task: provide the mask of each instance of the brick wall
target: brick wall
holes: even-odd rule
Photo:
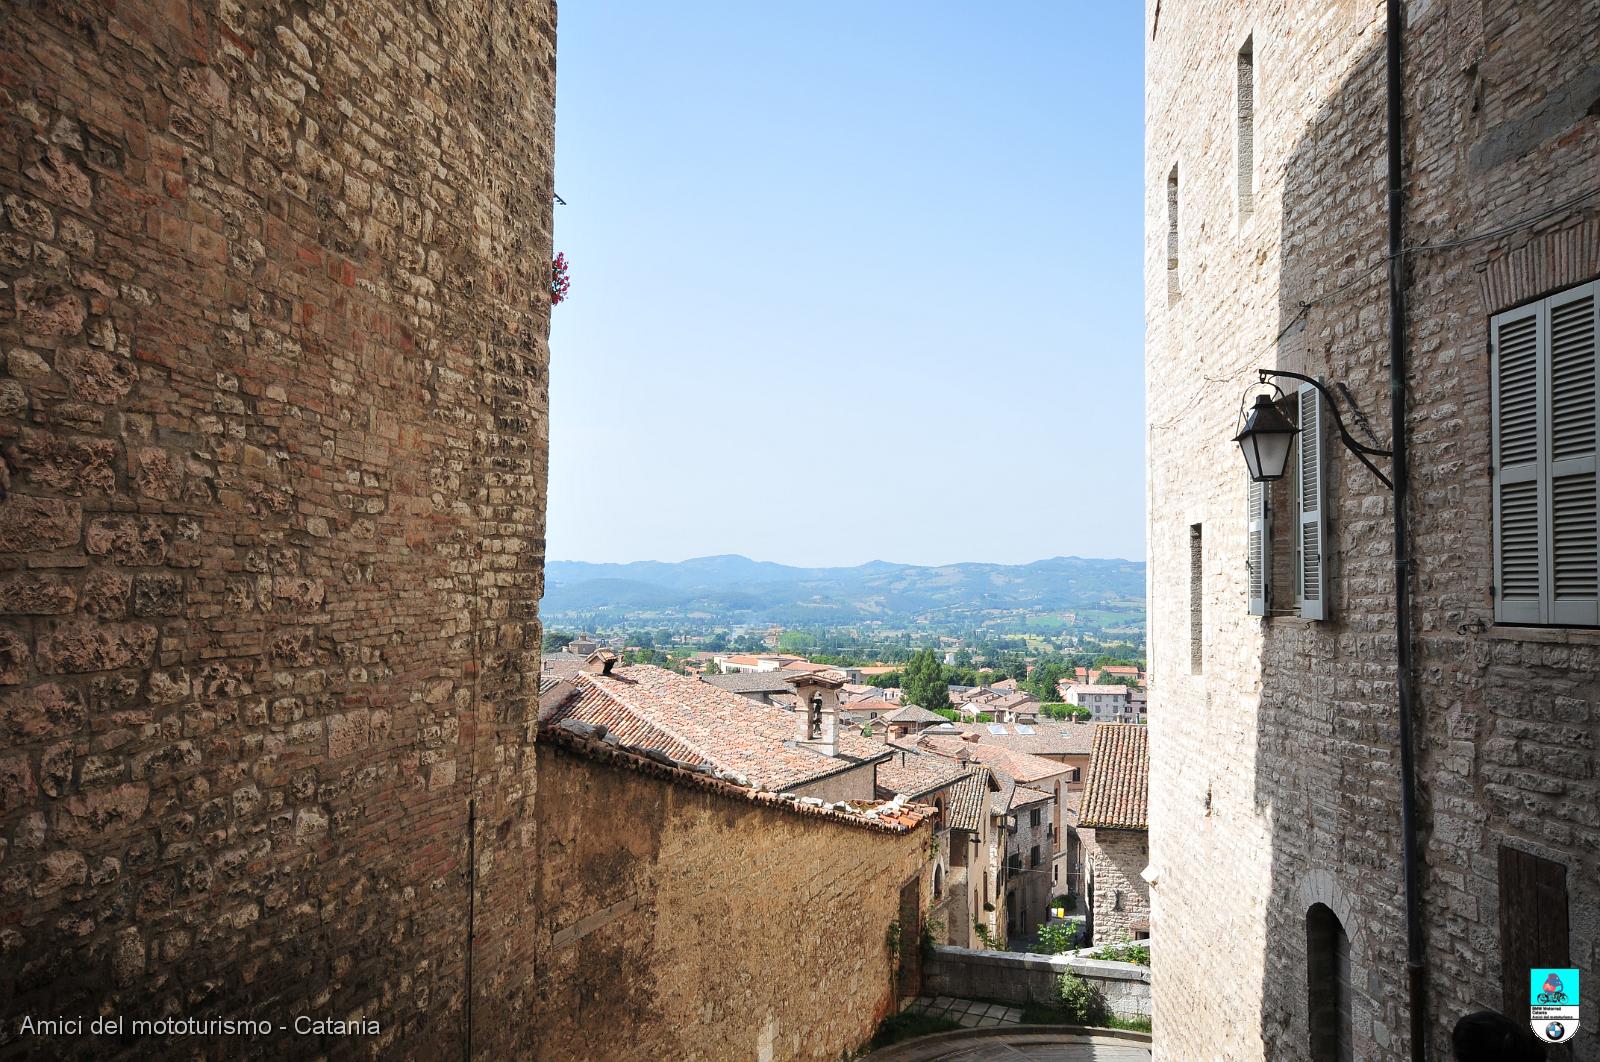
[[[539,1059],[729,1058],[834,1060],[864,1043],[895,1000],[887,928],[900,917],[901,889],[913,881],[923,910],[929,903],[929,824],[897,835],[751,802],[745,797],[677,784],[635,769],[595,760],[554,740],[538,745],[540,843],[545,855],[533,885],[538,916]],[[914,932],[903,946],[918,947]]]
[[[543,531],[554,45],[554,4],[427,3],[57,3],[13,5],[0,19],[0,351],[0,431],[17,465],[0,521],[0,1050],[13,1056],[151,1054],[151,1043],[18,1039],[19,1015],[366,1016],[382,1024],[376,1045],[392,1054],[441,1057],[462,1051],[467,990],[469,802],[477,801],[476,1042],[490,1049],[526,1041],[530,935],[514,915],[533,858],[530,809]],[[230,1041],[230,1055],[365,1054],[372,1039]]]
[[[1246,480],[1233,436],[1241,393],[1260,365],[1342,380],[1382,444],[1389,439],[1385,270],[1385,199],[1383,9],[1382,4],[1148,2],[1146,253],[1152,680],[1151,802],[1154,929],[1163,951],[1155,998],[1158,1055],[1241,1059],[1306,1057],[1305,911],[1327,902],[1351,936],[1355,1058],[1399,1057],[1407,1048],[1389,493],[1336,444],[1330,472],[1329,620],[1247,616],[1245,581]],[[1592,967],[1600,955],[1600,824],[1595,820],[1600,641],[1595,632],[1496,627],[1492,615],[1487,318],[1501,308],[1600,273],[1599,203],[1593,200],[1498,237],[1412,256],[1409,284],[1413,582],[1431,1006],[1429,1057],[1448,1058],[1447,1030],[1464,1011],[1500,1005],[1496,851],[1504,843],[1559,860],[1568,868],[1574,965]],[[1590,0],[1493,5],[1474,0],[1412,0],[1406,14],[1409,245],[1434,244],[1489,231],[1560,204],[1592,186],[1600,165],[1600,118],[1586,113],[1600,50],[1600,3]],[[1234,154],[1238,51],[1254,39],[1254,213],[1240,212]],[[1204,666],[1189,675],[1189,529],[1203,523]],[[1167,175],[1180,170],[1180,296],[1167,305]],[[1280,563],[1291,547],[1281,513],[1273,545]],[[1281,582],[1274,606],[1294,601]],[[1596,1057],[1592,1038],[1574,1056]]]

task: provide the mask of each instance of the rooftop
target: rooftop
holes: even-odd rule
[[[879,794],[887,796],[901,795],[910,800],[915,800],[958,782],[972,773],[975,768],[970,765],[957,763],[942,757],[923,754],[899,748],[891,758],[881,763],[877,769],[877,786]]]
[[[1129,692],[1129,688],[1119,684],[1075,684],[1068,687],[1069,692],[1080,694],[1118,695],[1126,696]]]
[[[738,693],[792,693],[794,688],[783,673],[776,671],[705,675],[700,680],[721,689]]]
[[[609,676],[584,671],[550,691],[541,699],[541,723],[555,725],[566,719],[603,725],[626,745],[653,750],[690,765],[711,767],[746,779],[759,788],[778,792],[889,754],[881,745],[856,735],[840,734],[837,758],[794,742],[795,714],[724,690],[712,684],[646,664],[615,669]]]
[[[995,745],[1031,755],[1088,755],[1091,751],[1095,726],[1086,722],[1059,722],[1042,720],[1030,724],[984,723],[959,725],[960,732],[978,735],[980,743]]]
[[[934,816],[934,808],[897,799],[873,802],[831,802],[761,791],[715,775],[689,764],[666,762],[624,745],[613,733],[572,720],[540,724],[540,742],[592,760],[726,798],[767,805],[787,813],[888,833],[905,834]]]
[[[971,773],[962,781],[953,787],[946,813],[946,820],[950,828],[980,833],[989,807],[989,795],[1000,787],[987,767],[970,768]]]
[[[1084,793],[1079,825],[1092,828],[1130,829],[1143,830],[1148,828],[1147,784],[1148,778],[1148,727],[1141,724],[1097,724]]]
[[[944,736],[926,732],[916,736],[914,745],[911,738],[906,739],[909,746],[954,759],[964,752],[974,761],[989,767],[1015,781],[1025,783],[1056,776],[1070,769],[1066,764],[981,741],[969,741],[960,736]]]

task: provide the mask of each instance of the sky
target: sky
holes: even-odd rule
[[[1059,555],[1143,559],[1142,4],[1128,3],[915,0],[693,0],[680,4],[588,0],[561,5],[559,33],[555,247],[570,260],[571,295],[553,311],[548,558],[595,561],[668,560],[731,552],[792,564],[1023,562]]]

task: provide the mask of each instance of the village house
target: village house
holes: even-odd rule
[[[1138,721],[1131,704],[1130,688],[1122,685],[1084,685],[1074,684],[1067,687],[1065,694],[1066,704],[1089,710],[1091,720],[1095,722],[1134,722]]]
[[[701,675],[700,680],[718,688],[763,703],[792,709],[795,704],[794,689],[786,674],[780,671],[756,671]]]
[[[1008,868],[1019,870],[1013,904],[1007,904],[1006,930],[1011,935],[1031,935],[1048,917],[1048,909],[1060,876],[1058,855],[1068,846],[1063,838],[1060,808],[1072,802],[1067,795],[1075,769],[1065,764],[982,741],[980,733],[956,731],[943,734],[935,727],[921,733],[890,742],[896,746],[988,767],[1004,788],[997,798],[996,812],[1006,817],[1008,829],[1003,855]],[[1021,809],[1023,822],[1019,825],[1014,807]],[[1036,844],[1040,863],[1033,864]]]
[[[1531,967],[1581,967],[1585,1030],[1600,1007],[1600,762],[1600,603],[1596,509],[1596,316],[1600,295],[1600,11],[1593,2],[1215,3],[1149,0],[1143,6],[1146,51],[1145,254],[1151,708],[1150,871],[1160,974],[1154,984],[1156,1054],[1169,1058],[1449,1060],[1455,1022],[1484,1008],[1527,1021]],[[1583,1030],[1551,1056],[1600,1060],[1600,1040]]]
[[[948,874],[947,899],[942,912],[947,928],[947,942],[960,947],[986,947],[1000,943],[1007,916],[1005,909],[1006,877],[1006,810],[1009,803],[1000,781],[988,767],[973,765],[964,779],[951,788],[947,814],[950,838],[947,860]]]
[[[1150,937],[1150,890],[1145,874],[1149,861],[1148,828],[1148,728],[1139,724],[1096,724],[1089,772],[1082,794],[1077,826],[1088,853],[1087,901],[1091,944],[1095,945]]]

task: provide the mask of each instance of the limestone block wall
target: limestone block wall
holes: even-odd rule
[[[553,3],[301,2],[59,2],[10,5],[0,17],[0,433],[8,458],[8,494],[0,504],[0,1053],[8,1057],[148,1057],[177,1048],[129,1038],[23,1039],[19,1015],[113,1014],[290,1020],[301,1014],[378,1020],[376,1037],[229,1039],[230,1057],[459,1055],[473,998],[479,1048],[509,1050],[526,1037],[531,939],[516,915],[529,871],[544,514],[555,12]],[[477,890],[476,956],[468,978],[469,888]],[[224,1049],[202,1037],[183,1040],[184,1052]]]
[[[1144,831],[1098,829],[1093,831],[1093,840],[1089,848],[1093,893],[1091,944],[1097,945],[1135,939],[1142,933],[1148,933],[1151,917],[1148,885],[1142,876],[1148,862],[1148,837]]]
[[[888,926],[900,919],[902,888],[911,883],[920,911],[932,901],[925,878],[931,839],[926,821],[910,833],[893,834],[671,782],[655,772],[595,760],[560,743],[559,736],[538,745],[538,830],[544,858],[531,882],[537,915],[530,921],[538,941],[539,1059],[833,1060],[860,1047],[894,1006],[895,961],[888,946]]]
[[[931,960],[924,962],[924,995],[972,999],[990,999],[1013,1003],[1051,1003],[1057,999],[1057,981],[1062,973],[1071,970],[1098,988],[1111,1013],[1122,1018],[1150,1018],[1152,969],[1141,965],[1065,955],[1047,955],[967,949],[958,947],[937,947]]]
[[[1296,618],[1292,586],[1279,584],[1269,619],[1246,614],[1245,474],[1232,442],[1241,394],[1259,366],[1312,373],[1343,384],[1380,445],[1388,443],[1383,4],[1147,2],[1146,282],[1152,678],[1151,799],[1154,928],[1165,957],[1154,1000],[1158,1057],[1303,1058],[1308,1053],[1305,913],[1329,896],[1352,942],[1354,1056],[1384,1058],[1407,1052],[1390,524],[1393,496],[1336,446],[1329,473],[1328,620]],[[1497,853],[1503,843],[1566,865],[1573,964],[1593,965],[1600,942],[1596,821],[1600,644],[1594,631],[1497,627],[1492,610],[1488,318],[1500,310],[1600,274],[1600,201],[1573,202],[1600,171],[1600,117],[1591,108],[1600,37],[1600,5],[1593,0],[1496,5],[1474,0],[1414,0],[1405,6],[1408,245],[1419,247],[1407,272],[1414,614],[1430,999],[1429,1057],[1448,1058],[1447,1030],[1464,1011],[1500,1006]],[[1238,185],[1238,56],[1248,40],[1254,65],[1252,194],[1246,209]],[[1203,668],[1191,668],[1189,531],[1203,525]],[[1273,540],[1277,575],[1292,573],[1291,513],[1280,513]],[[1171,252],[1169,184],[1177,167],[1176,269]],[[1600,1049],[1579,1039],[1577,1059]]]

